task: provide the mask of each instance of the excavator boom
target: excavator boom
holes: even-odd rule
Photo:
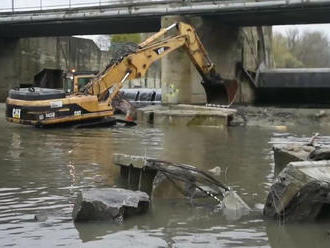
[[[162,29],[157,33],[150,37],[144,42],[140,43],[137,50],[123,58],[120,62],[112,65],[88,85],[84,88],[85,93],[91,95],[97,95],[98,99],[103,100],[107,97],[106,102],[110,103],[123,85],[123,81],[143,77],[151,65],[155,62],[178,48],[183,47],[189,55],[193,63],[203,79],[202,83],[206,92],[208,103],[227,104],[232,102],[236,93],[238,83],[234,80],[223,80],[218,73],[216,73],[214,64],[211,61],[207,53],[196,32],[192,26],[185,23],[181,22],[172,25],[167,28]],[[173,28],[177,28],[178,35],[162,39],[161,38]],[[107,95],[110,88],[113,88],[110,95]]]
[[[238,83],[234,80],[226,80],[220,77],[193,27],[188,24],[180,22],[163,29],[138,45],[131,48],[129,52],[125,51],[124,55],[117,58],[104,70],[77,92],[78,87],[73,92],[68,94],[62,90],[39,88],[35,87],[14,89],[10,90],[6,103],[6,112],[7,120],[16,123],[33,125],[38,126],[46,126],[96,121],[112,118],[114,114],[114,109],[119,106],[125,106],[122,104],[118,104],[118,94],[120,89],[123,85],[124,81],[142,77],[144,76],[149,68],[154,62],[181,47],[185,49],[202,78],[202,85],[204,86],[208,103],[219,104],[231,104],[235,98]],[[176,28],[177,30],[177,35],[164,37],[170,30]]]

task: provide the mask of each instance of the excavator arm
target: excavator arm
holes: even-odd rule
[[[126,56],[119,62],[112,65],[108,68],[85,87],[84,92],[90,95],[97,95],[100,101],[104,101],[110,104],[115,96],[117,95],[125,80],[130,80],[144,76],[151,65],[158,60],[180,47],[184,47],[188,53],[193,63],[203,79],[202,83],[205,89],[208,103],[227,104],[232,102],[236,93],[238,83],[234,80],[224,80],[216,73],[214,65],[208,56],[206,51],[193,27],[188,24],[180,22],[172,25],[167,28],[162,29],[157,33],[150,37],[145,41],[141,43],[136,51]],[[176,26],[179,33],[175,36],[160,40],[161,37]]]

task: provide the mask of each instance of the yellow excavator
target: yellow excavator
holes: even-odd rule
[[[188,24],[180,22],[162,29],[141,43],[136,47],[128,49],[118,57],[112,60],[105,70],[94,77],[85,86],[68,93],[63,90],[33,87],[29,88],[10,89],[6,104],[6,116],[8,121],[16,123],[33,125],[38,126],[51,126],[61,124],[70,124],[100,120],[106,118],[113,116],[115,110],[113,104],[125,80],[130,80],[144,76],[151,64],[160,59],[169,53],[181,47],[187,51],[193,63],[202,77],[202,84],[205,90],[208,103],[223,104],[231,103],[234,99],[238,87],[236,80],[226,80],[221,78],[219,74],[215,71],[215,67],[208,56],[206,51],[193,27]],[[175,27],[178,33],[174,36],[164,37],[167,32]]]

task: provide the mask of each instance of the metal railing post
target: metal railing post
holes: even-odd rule
[[[69,7],[71,10],[71,0],[69,0]]]
[[[15,9],[15,0],[12,0],[12,13],[14,13]]]
[[[42,0],[40,0],[40,10],[42,10]]]

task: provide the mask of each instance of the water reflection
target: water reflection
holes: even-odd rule
[[[302,224],[278,225],[275,223],[268,223],[266,228],[269,242],[272,248],[281,248],[285,247],[296,248],[309,247],[326,248],[330,247],[330,224]]]

